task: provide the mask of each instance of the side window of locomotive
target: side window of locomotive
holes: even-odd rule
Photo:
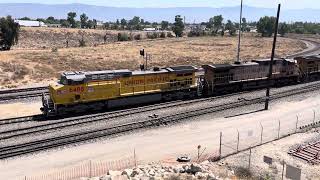
[[[62,76],[60,80],[60,84],[65,85],[69,84],[68,83],[67,79],[63,76]]]

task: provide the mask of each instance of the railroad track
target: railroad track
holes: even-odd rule
[[[27,88],[19,89],[15,89],[1,90],[0,93],[0,102],[12,100],[29,98],[40,97],[44,92],[44,94],[48,94],[48,87],[46,86],[42,86],[40,87]]]
[[[222,96],[198,99],[186,101],[178,101],[152,105],[129,109],[95,114],[76,117],[67,118],[59,120],[53,121],[47,121],[43,116],[39,115],[23,117],[0,120],[0,126],[22,123],[33,121],[42,122],[48,122],[42,124],[24,128],[13,129],[4,131],[0,131],[0,139],[4,140],[20,136],[43,132],[56,130],[58,129],[81,125],[103,121],[122,117],[135,114],[157,110],[162,109],[168,108],[172,107],[183,106],[190,104],[216,100],[217,99],[221,99],[232,96],[248,93],[248,91],[245,92],[230,94]],[[306,90],[312,90],[320,88],[320,83],[302,87],[299,91],[289,91],[278,93],[280,95],[292,94],[295,92],[300,93],[302,89],[304,91]]]
[[[307,39],[300,39],[300,40],[309,42],[309,43],[313,44],[314,47],[308,50],[303,51],[298,53],[296,53],[292,55],[286,56],[286,58],[292,58],[300,56],[308,55],[316,52],[320,50],[320,44],[319,42]]]
[[[22,117],[6,119],[0,119],[0,127],[20,123],[24,123],[32,121],[37,121],[38,123],[43,122],[48,122],[43,124],[24,128],[13,129],[13,130],[0,131],[0,138],[2,140],[20,136],[25,135],[43,132],[53,130],[80,125],[102,121],[118,118],[125,116],[146,112],[162,109],[179,106],[184,106],[190,104],[211,101],[218,99],[222,99],[228,97],[247,93],[250,91],[245,91],[239,93],[229,94],[221,96],[197,99],[185,101],[181,100],[177,101],[145,106],[129,109],[108,112],[95,114],[87,115],[76,117],[65,118],[65,119],[51,121],[46,119],[41,115]]]
[[[0,119],[0,126],[7,125],[15,124],[19,123],[23,123],[33,121],[38,121],[43,120],[43,116],[40,114],[38,115],[26,116],[14,118],[2,119]]]
[[[4,147],[0,147],[0,159],[4,159],[17,156],[35,152],[63,146],[86,141],[98,138],[127,132],[143,128],[146,128],[175,123],[180,121],[223,110],[241,107],[242,106],[263,103],[266,99],[263,97],[256,98],[239,101],[197,109],[185,112],[177,113],[172,115],[160,117],[153,118],[135,122],[108,127],[71,134],[67,135],[48,138],[42,140],[38,140],[26,143],[8,146]],[[301,87],[296,89],[274,94],[269,98],[272,100],[294,95],[308,92],[316,90],[319,90],[320,84],[315,84],[309,86]],[[21,135],[28,135],[28,133],[34,135],[35,131],[31,131],[22,133]],[[62,127],[50,127],[54,130]],[[40,129],[33,129],[41,133]],[[107,120],[102,117],[98,120]],[[48,129],[44,131],[50,130]]]

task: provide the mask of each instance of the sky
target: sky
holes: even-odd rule
[[[95,5],[103,6],[122,7],[164,7],[162,8],[169,7],[217,7],[236,6],[240,4],[240,0],[45,0],[47,1],[39,0],[0,0],[0,3],[31,3],[54,4],[64,4],[77,3]],[[307,8],[320,9],[320,0],[243,0],[245,5],[257,7],[276,8],[278,3],[281,3],[283,9],[298,9]]]

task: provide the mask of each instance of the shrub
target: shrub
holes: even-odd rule
[[[167,37],[172,38],[174,37],[171,32],[167,32]]]
[[[248,168],[240,167],[236,167],[235,171],[235,175],[241,178],[247,179],[252,177],[252,173],[251,172]]]
[[[134,40],[141,40],[141,34],[137,34],[134,36]]]
[[[126,33],[118,33],[118,41],[128,41],[129,39],[128,34]]]
[[[51,52],[58,52],[58,48],[57,47],[53,47],[51,50]]]
[[[155,32],[151,33],[147,33],[147,38],[150,39],[155,39],[159,37],[159,34]]]
[[[161,38],[166,38],[166,33],[165,32],[161,32],[160,37]]]
[[[199,37],[201,35],[200,32],[201,31],[191,31],[186,35],[189,37]]]
[[[217,36],[217,32],[216,31],[212,31],[211,34],[211,36]]]
[[[80,39],[79,42],[79,47],[85,47],[86,45],[86,43],[84,39]]]

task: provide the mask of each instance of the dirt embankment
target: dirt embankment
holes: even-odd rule
[[[5,52],[0,52],[0,87],[12,87],[37,83],[42,83],[46,84],[58,77],[59,73],[65,71],[84,71],[114,69],[136,69],[144,62],[139,54],[139,50],[143,48],[151,55],[151,59],[148,63],[149,67],[156,66],[193,65],[200,66],[204,64],[208,64],[234,62],[236,56],[237,42],[237,37],[202,37],[186,38],[146,39],[138,41],[114,42],[118,32],[116,31],[67,29],[59,28],[22,28],[19,44],[15,46],[13,50]],[[248,35],[243,37],[241,47],[241,60],[249,60],[270,57],[272,44],[272,38],[264,38]],[[276,56],[281,57],[288,55],[306,48],[304,43],[293,39],[279,38],[278,42]],[[83,33],[87,47],[78,47]],[[108,43],[104,44],[104,35],[108,32]],[[66,44],[66,36],[69,36],[69,48],[65,48]],[[142,32],[132,32],[135,33],[144,33]]]
[[[79,47],[79,41],[82,40],[82,36],[88,46],[92,46],[104,43],[104,38],[106,35],[106,42],[114,42],[117,37],[115,32],[102,30],[80,29],[56,28],[47,28],[43,27],[39,28],[29,27],[21,27],[19,41],[18,45],[14,46],[14,49],[45,49],[49,48],[50,49],[55,47],[58,48],[63,48],[68,46],[71,47]]]

